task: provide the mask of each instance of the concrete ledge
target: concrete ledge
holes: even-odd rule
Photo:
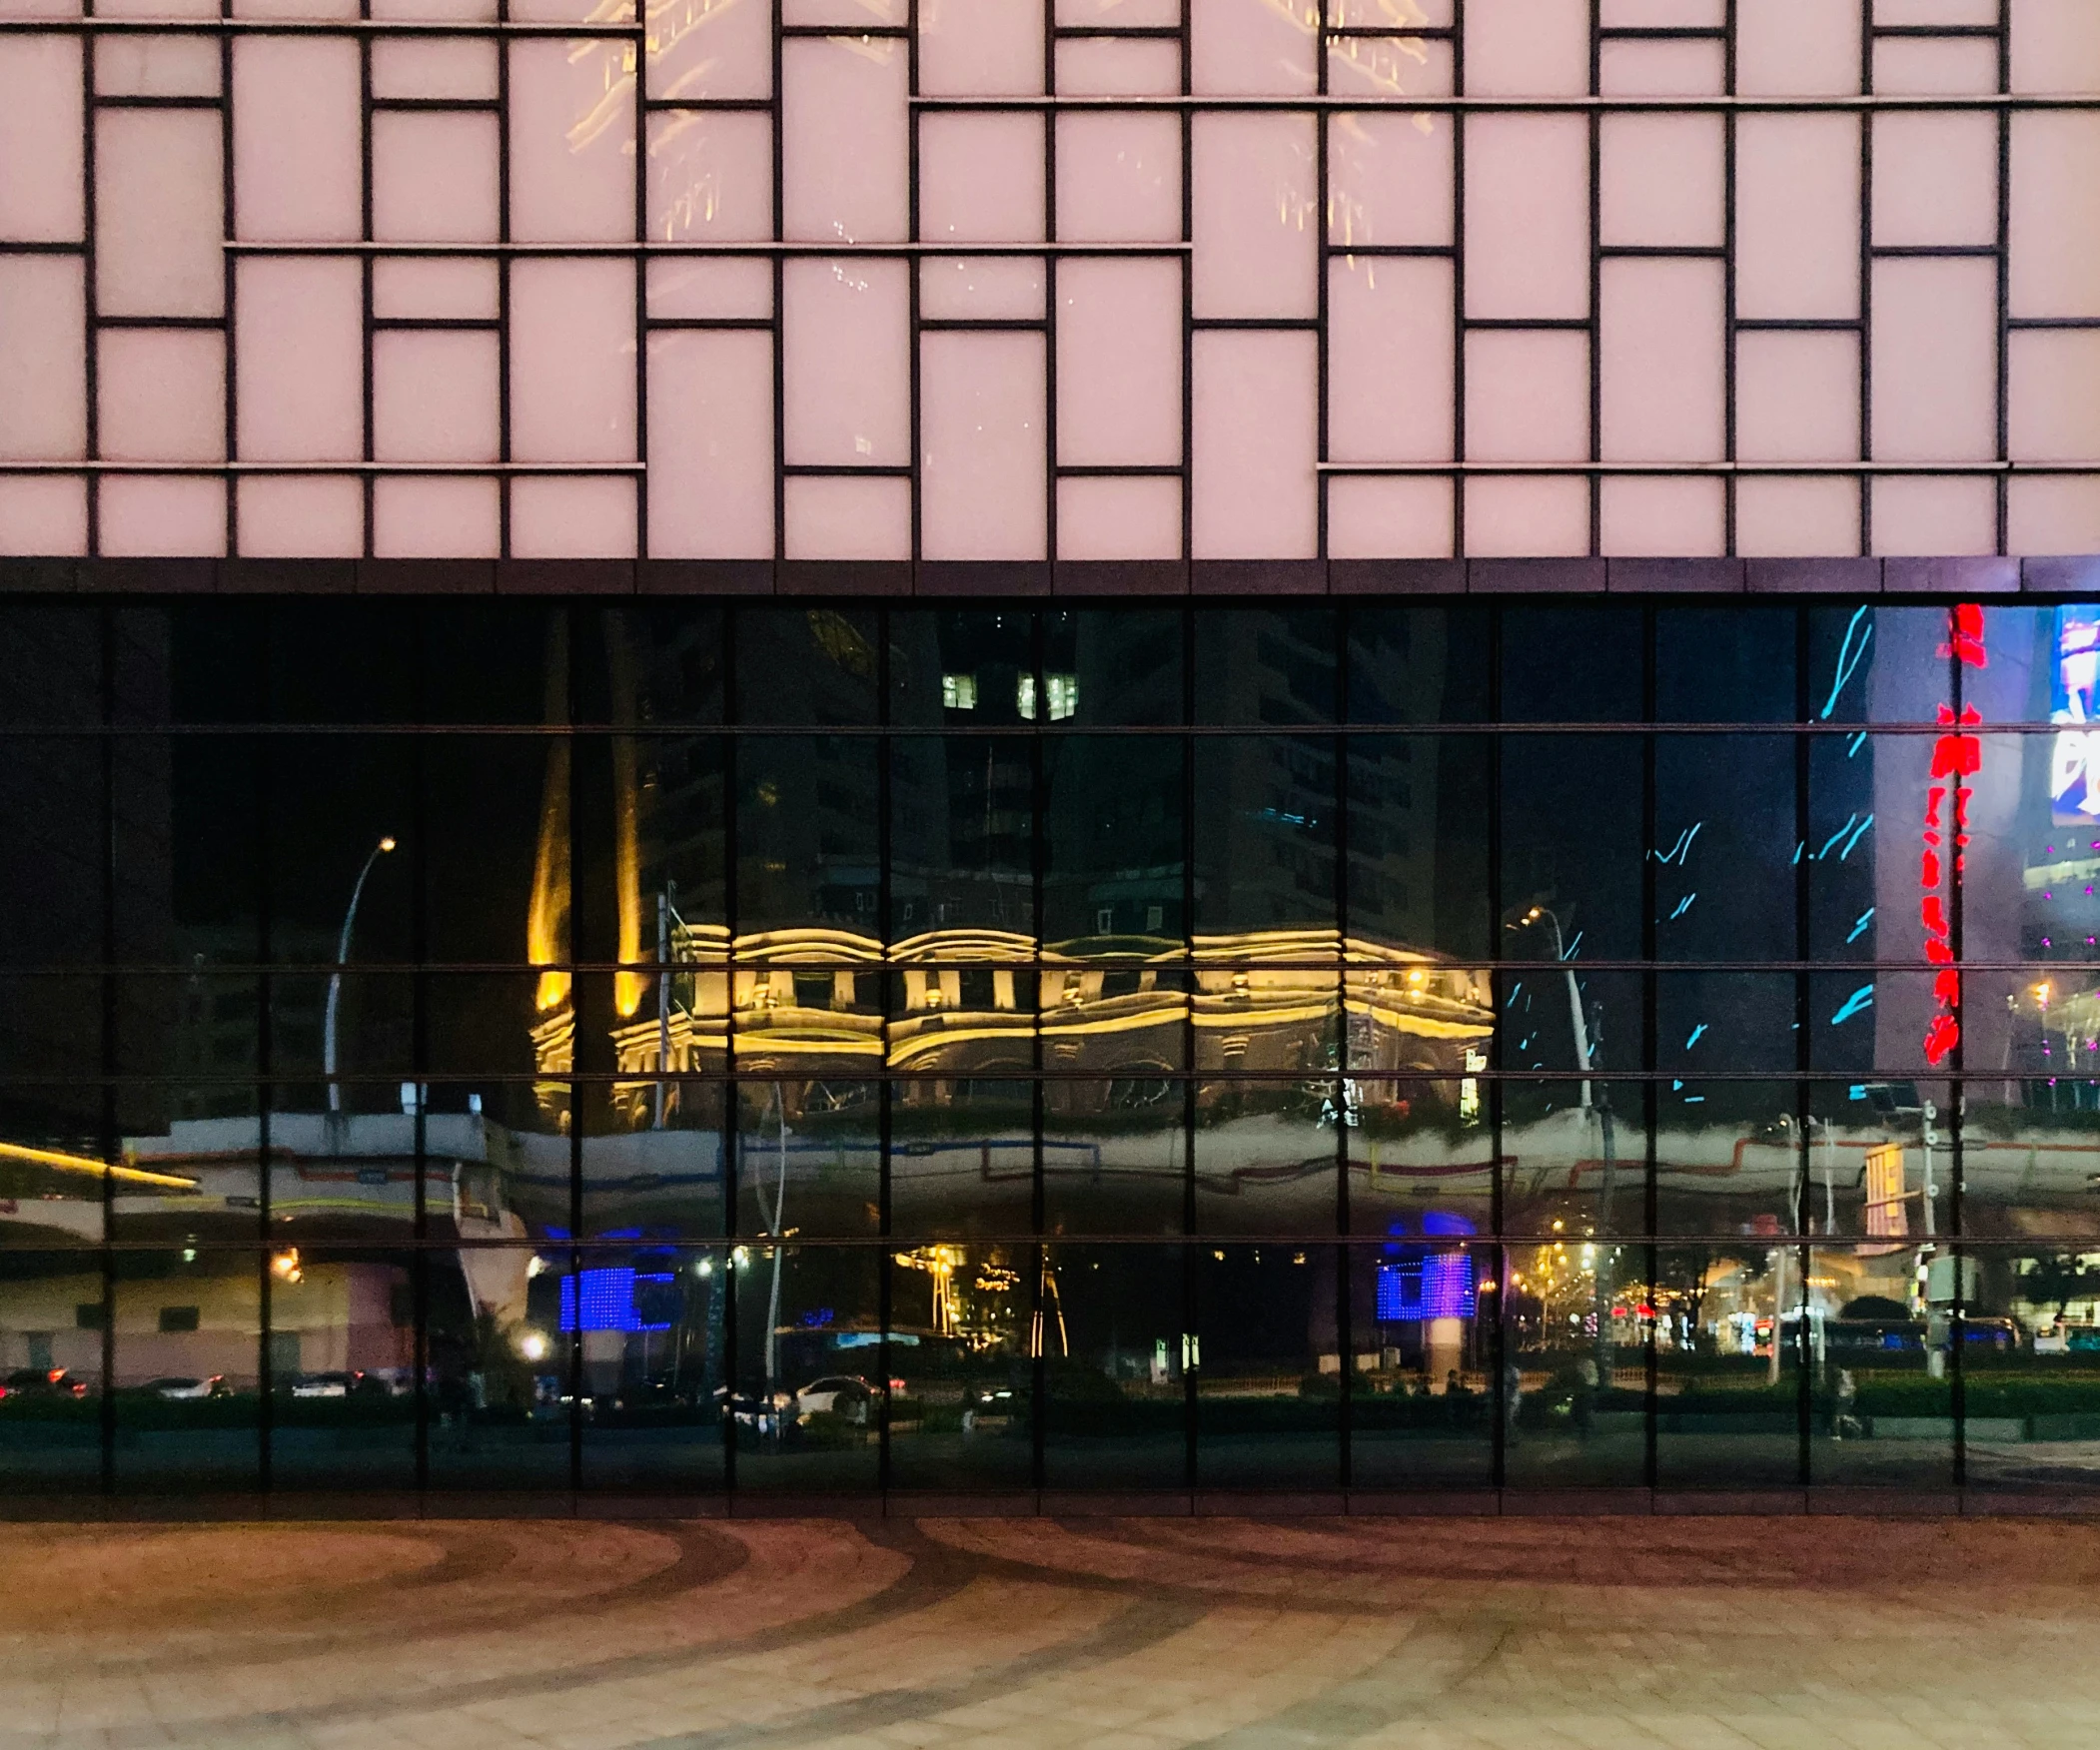
[[[1347,1496],[1346,1509],[1350,1516],[1381,1517],[1473,1517],[1496,1516],[1501,1512],[1501,1497],[1493,1490],[1458,1490],[1443,1492],[1431,1490],[1417,1494],[1394,1491],[1353,1491]]]
[[[1726,1491],[1668,1490],[1657,1489],[1652,1497],[1655,1516],[1800,1516],[1809,1510],[1802,1490]]]
[[[1122,1493],[1044,1490],[1041,1498],[1041,1512],[1048,1517],[1189,1517],[1193,1511],[1192,1497],[1188,1493],[1163,1491]]]
[[[1195,594],[1213,597],[1328,597],[1550,594],[1819,595],[2001,596],[2023,592],[2091,597],[2100,593],[2100,555],[2030,557],[1562,558],[1029,561],[550,559],[0,558],[0,594],[283,594],[486,595],[730,599],[782,595],[804,600],[837,597],[928,597],[1001,601],[1062,597],[1157,601]]]

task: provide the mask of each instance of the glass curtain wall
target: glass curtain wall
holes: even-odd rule
[[[0,1476],[25,1491],[623,1491],[660,1497],[1519,1490],[2035,1489],[2090,1487],[2100,1418],[2100,758],[2091,742],[2100,608],[1816,601],[786,605],[285,600],[9,604],[0,623]]]

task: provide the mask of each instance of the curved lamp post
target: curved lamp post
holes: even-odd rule
[[[324,1073],[327,1084],[329,1112],[334,1115],[342,1110],[341,1088],[338,1078],[338,1021],[342,982],[342,968],[347,962],[357,912],[367,880],[380,857],[395,851],[397,839],[390,835],[381,838],[366,860],[355,883],[339,938],[336,971],[331,977],[326,1007],[323,1041]]]

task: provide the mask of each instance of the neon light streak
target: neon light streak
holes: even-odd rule
[[[1854,757],[1867,742],[1867,731],[1861,729],[1847,745],[1846,759]]]
[[[1847,859],[1851,851],[1863,836],[1874,824],[1875,816],[1870,813],[1858,825],[1839,853],[1840,861]]]
[[[1845,940],[1847,944],[1857,940],[1860,935],[1864,933],[1875,914],[1877,908],[1869,907],[1858,919]]]
[[[1871,622],[1860,632],[1861,623],[1870,611],[1869,607],[1862,606],[1856,610],[1847,626],[1840,650],[1831,691],[1818,716],[1825,721],[1833,714],[1839,695],[1862,660],[1872,633]],[[1855,633],[1859,633],[1856,649],[1854,643]]]
[[[1670,922],[1680,917],[1687,911],[1697,897],[1696,891],[1681,899],[1670,915]]]
[[[1830,1025],[1837,1026],[1873,1005],[1874,984],[1870,983],[1856,989],[1831,1017]]]
[[[1693,1047],[1708,1029],[1707,1024],[1701,1023],[1693,1028],[1685,1043],[1684,1049],[1688,1050]]]
[[[1962,883],[1968,834],[1968,787],[1962,782],[1980,769],[1980,737],[1968,732],[1982,721],[1974,705],[1965,703],[1958,714],[1944,702],[1938,709],[1938,720],[1944,731],[1933,744],[1920,856],[1920,919],[1925,932],[1924,957],[1939,969],[1932,984],[1937,1011],[1929,1021],[1922,1044],[1927,1063],[1936,1068],[1957,1049],[1960,1039],[1961,977],[1952,964],[1951,923],[1941,891],[1950,877],[1957,892]],[[1987,667],[1983,611],[1978,604],[1962,603],[1949,610],[1949,642],[1938,649],[1941,658],[1954,657],[1963,667]],[[1953,806],[1951,823],[1945,820],[1941,809],[1951,795]]]

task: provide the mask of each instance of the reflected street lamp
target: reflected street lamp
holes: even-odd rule
[[[337,970],[331,977],[326,1007],[323,1040],[324,1074],[327,1085],[329,1112],[334,1115],[342,1110],[341,1088],[338,1078],[338,1025],[343,967],[347,962],[357,912],[367,880],[379,858],[394,851],[397,845],[396,837],[389,835],[381,838],[366,860],[355,883],[340,935],[336,960]]]

